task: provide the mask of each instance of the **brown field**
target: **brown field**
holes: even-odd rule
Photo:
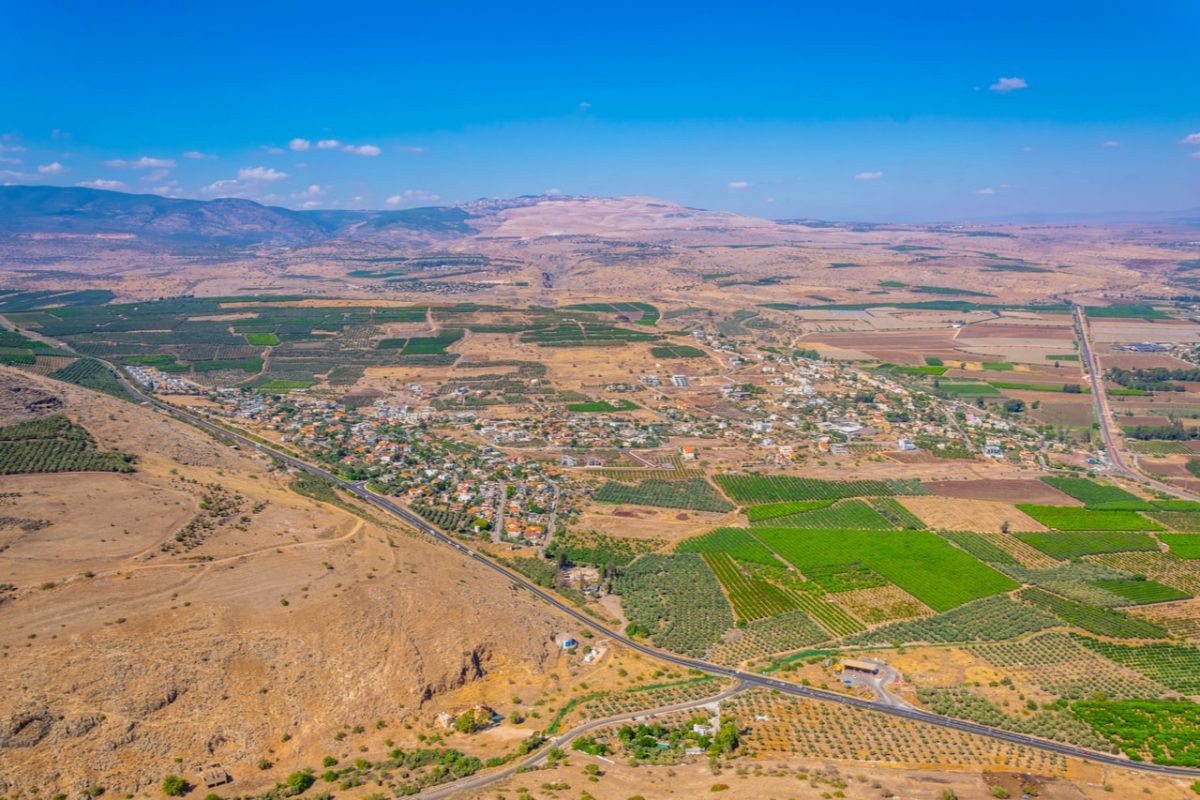
[[[1038,480],[1018,479],[994,479],[990,480],[963,480],[927,481],[926,486],[937,496],[977,500],[986,500],[1012,503],[1019,502],[1059,505],[1082,505],[1079,501]]]
[[[901,503],[925,522],[928,527],[939,530],[992,532],[1001,530],[1002,525],[1007,521],[1012,531],[1041,531],[1047,529],[1014,507],[1011,503],[958,497],[935,497],[918,496],[900,498]]]

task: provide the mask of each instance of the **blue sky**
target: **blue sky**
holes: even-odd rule
[[[1024,214],[1158,211],[1200,207],[1200,80],[1196,80],[1200,7],[1196,2],[884,3],[831,4],[775,3],[508,3],[440,2],[335,5],[330,3],[34,4],[0,0],[0,182],[98,186],[192,197],[242,196],[297,208],[400,207],[523,194],[655,195],[689,205],[765,216],[879,220],[949,220]]]

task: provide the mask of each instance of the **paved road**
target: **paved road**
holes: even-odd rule
[[[718,694],[704,698],[650,709],[631,712],[586,722],[548,741],[538,752],[519,763],[508,767],[500,771],[481,776],[475,776],[421,791],[418,796],[427,800],[450,797],[461,792],[471,791],[508,778],[520,771],[535,766],[545,760],[551,748],[565,748],[571,741],[588,732],[619,723],[642,720],[665,714],[711,705],[732,697],[748,688],[743,682],[738,684]]]
[[[1200,496],[1157,480],[1141,472],[1136,463],[1127,462],[1123,449],[1123,436],[1116,432],[1108,396],[1103,383],[1103,369],[1098,355],[1091,346],[1089,324],[1083,306],[1075,305],[1074,312],[1079,332],[1080,347],[1099,421],[1101,433],[1113,472],[1174,496],[1194,500],[1200,500]]]
[[[1198,778],[1200,769],[1134,762],[1122,757],[952,718],[915,708],[898,706],[791,683],[768,676],[747,672],[660,650],[607,628],[597,620],[545,591],[528,580],[439,530],[414,513],[385,497],[374,494],[360,484],[344,481],[325,469],[287,455],[215,424],[204,418],[151,397],[117,370],[122,381],[135,396],[163,412],[253,450],[269,455],[294,468],[323,478],[392,515],[485,568],[498,573],[514,584],[576,622],[649,657],[680,667],[740,681],[749,688],[764,688],[799,697],[853,707],[1068,756],[1142,772]]]

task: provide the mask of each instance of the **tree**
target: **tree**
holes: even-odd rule
[[[164,777],[162,784],[162,790],[165,795],[173,797],[181,796],[190,788],[188,782],[183,778],[177,775],[171,774]]]
[[[312,786],[315,781],[314,777],[308,770],[291,773],[286,780],[286,784],[297,794],[302,793]]]

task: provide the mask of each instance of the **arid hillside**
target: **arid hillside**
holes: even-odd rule
[[[553,653],[554,623],[545,611],[500,579],[399,528],[295,493],[289,475],[145,408],[5,368],[0,371],[0,425],[59,412],[86,428],[102,450],[117,449],[138,457],[133,474],[73,473],[5,476],[0,511],[0,764],[0,795],[40,796],[101,785],[112,795],[156,785],[171,770],[189,773],[215,762],[251,787],[263,757],[284,767],[316,764],[338,732],[430,716],[435,709],[454,706],[455,690],[470,683],[472,699],[510,696],[513,682],[527,687]]]

